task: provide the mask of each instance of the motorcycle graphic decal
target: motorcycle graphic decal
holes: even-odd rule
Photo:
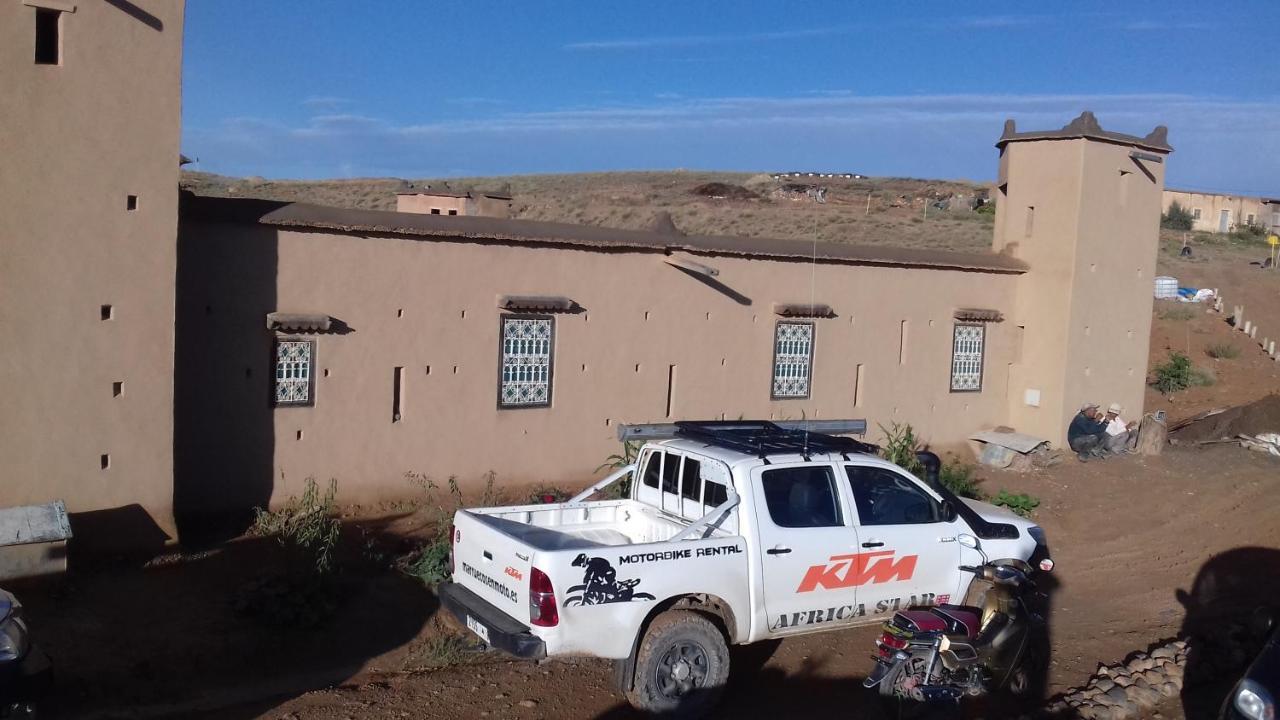
[[[617,580],[615,568],[603,557],[589,557],[585,554],[579,554],[571,564],[575,567],[584,567],[584,574],[582,584],[569,587],[564,606],[591,605],[656,599],[652,594],[634,591],[640,583],[640,579]]]
[[[869,584],[878,584],[898,580],[909,580],[913,575],[919,555],[903,556],[895,561],[893,557],[894,550],[831,556],[827,564],[810,566],[797,589],[797,593],[811,592],[819,588],[830,589],[840,589]]]

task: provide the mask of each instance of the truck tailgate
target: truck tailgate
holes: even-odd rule
[[[459,509],[454,518],[454,567],[453,580],[521,623],[529,623],[528,575],[532,548],[496,527],[502,521]]]

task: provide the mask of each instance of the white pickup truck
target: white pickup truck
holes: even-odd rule
[[[934,482],[925,482],[873,454],[876,448],[853,439],[752,420],[626,427],[633,437],[672,437],[643,446],[634,465],[623,468],[566,503],[459,510],[453,528],[453,581],[440,587],[443,605],[487,644],[523,658],[586,654],[617,661],[619,685],[633,705],[643,710],[697,715],[715,702],[729,672],[729,646],[879,622],[900,608],[961,600],[972,577],[958,566],[983,562],[982,556],[1023,559],[1035,566],[1049,556],[1042,531],[1030,522],[995,506],[957,498],[936,484],[937,458],[929,453]],[[587,501],[597,490],[630,474],[633,478],[626,499]],[[864,421],[824,421],[822,429],[865,430]]]

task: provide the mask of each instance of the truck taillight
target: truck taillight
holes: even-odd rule
[[[450,533],[450,549],[448,571],[449,575],[452,576],[454,571],[455,565],[454,558],[456,545],[460,540],[460,531],[456,527],[452,527]]]
[[[531,567],[530,572],[529,598],[530,614],[530,622],[534,625],[544,627],[555,627],[558,623],[558,610],[553,586],[549,577],[536,567]]]

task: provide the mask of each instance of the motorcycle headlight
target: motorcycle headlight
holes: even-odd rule
[[[28,632],[24,621],[20,616],[15,608],[14,612],[10,614],[8,618],[0,624],[0,662],[12,662],[25,656],[29,646]]]
[[[1250,720],[1275,720],[1275,706],[1269,692],[1259,684],[1249,679],[1244,679],[1239,684],[1234,692],[1232,702],[1236,710]]]

